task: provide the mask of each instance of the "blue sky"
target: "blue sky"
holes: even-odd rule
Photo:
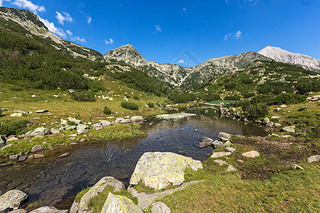
[[[110,50],[126,44],[132,44],[148,60],[153,60],[160,63],[179,63],[183,66],[191,65],[212,58],[241,53],[248,51],[258,51],[266,46],[277,46],[289,51],[302,53],[320,59],[320,0],[176,0],[142,0],[138,1],[130,0],[100,0],[93,1],[85,0],[81,1],[71,0],[0,0],[0,4],[7,7],[27,8],[37,13],[50,29],[62,37],[66,39],[96,50],[103,54]],[[193,53],[196,62],[188,62],[181,56],[186,51]]]

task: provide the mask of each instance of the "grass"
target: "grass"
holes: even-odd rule
[[[88,188],[85,188],[78,193],[75,199],[76,202],[80,202],[81,198],[92,188],[90,187],[86,187]]]
[[[319,174],[320,168],[320,163],[307,164],[304,157],[299,163],[306,171],[292,169],[289,165],[282,162],[282,157],[272,153],[263,152],[263,147],[251,146],[239,144],[234,147],[238,150],[230,156],[219,159],[225,160],[236,168],[239,171],[235,173],[225,173],[227,165],[221,167],[210,158],[203,163],[205,169],[195,172],[189,168],[185,172],[185,177],[186,181],[197,180],[201,179],[206,181],[188,187],[182,191],[179,191],[160,200],[168,205],[172,212],[317,212],[320,207],[320,178]],[[252,150],[258,150],[262,156],[254,159],[249,159],[242,156],[241,153]],[[295,148],[285,147],[285,152],[290,152],[295,153]],[[294,154],[290,160],[294,162],[295,155]],[[223,147],[215,151],[224,151]],[[243,163],[237,161],[243,159]],[[306,152],[304,156],[308,156]],[[234,143],[238,142],[235,139]]]
[[[168,190],[174,189],[180,187],[178,186],[170,185],[164,189],[158,190],[159,189],[154,189],[144,185],[142,182],[139,182],[138,184],[133,187],[135,189],[140,192],[145,192],[143,193],[151,194],[161,192]]]

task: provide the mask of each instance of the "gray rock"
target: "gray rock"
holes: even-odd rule
[[[39,136],[47,135],[51,134],[50,130],[47,130],[49,129],[42,127],[40,127],[36,129],[30,133],[30,137],[34,137]]]
[[[31,153],[34,153],[39,152],[44,150],[46,148],[42,145],[38,145],[34,146],[31,150]]]
[[[124,190],[125,188],[124,184],[113,177],[109,176],[103,178],[94,185],[81,199],[79,203],[79,208],[78,212],[83,212],[88,210],[88,207],[90,200],[91,199],[98,195],[100,193],[108,186],[113,186],[114,188],[114,192],[118,192]]]
[[[244,156],[250,158],[255,158],[260,156],[259,152],[255,151],[248,151],[250,152],[246,152],[242,154]]]
[[[77,128],[77,126],[66,126],[66,130],[76,130]]]
[[[221,160],[214,160],[215,163],[219,164],[219,166],[222,166],[227,165],[229,164],[225,161]]]
[[[47,110],[37,110],[36,113],[46,113],[50,111]]]
[[[216,158],[228,156],[232,154],[232,152],[213,152],[213,155],[212,153],[211,158]]]
[[[6,138],[2,135],[0,135],[0,145],[5,145],[6,143]]]
[[[9,144],[1,148],[1,150],[4,150],[12,146],[13,146],[13,144]]]
[[[270,119],[266,117],[265,117],[263,121],[263,124],[266,125],[270,123]]]
[[[72,153],[67,152],[62,154],[58,157],[60,158],[64,158],[70,155]]]
[[[143,154],[139,160],[131,177],[130,182],[131,185],[137,185],[141,181],[144,185],[154,189],[163,189],[171,184],[176,185],[181,185],[184,180],[184,172],[186,168],[190,168],[196,171],[203,168],[201,161],[194,160],[191,158],[180,155],[174,153],[166,152],[148,152]]]
[[[231,164],[227,167],[226,172],[233,172],[237,171],[236,167],[235,169]]]
[[[0,212],[6,212],[10,210],[18,209],[21,205],[22,204],[27,200],[28,196],[27,194],[19,190],[11,190],[0,196]]]
[[[68,126],[68,121],[63,119],[61,119],[61,121],[60,125],[64,126]]]
[[[231,152],[237,151],[236,150],[236,149],[231,147],[228,147],[225,149]]]
[[[35,159],[40,159],[46,157],[42,154],[34,154],[33,157]]]
[[[97,123],[91,126],[93,129],[99,130],[104,128],[103,127],[101,124],[101,123]]]
[[[10,155],[9,158],[9,159],[14,161],[15,160],[16,160],[21,156],[18,154],[14,155]]]
[[[111,193],[109,193],[108,197],[105,203],[101,212],[102,213],[143,213],[143,212],[138,206],[134,204],[132,200],[123,196],[118,195],[114,195]]]
[[[88,126],[83,124],[79,124],[77,127],[77,130],[78,134],[82,134],[87,133],[87,129],[89,129],[89,127]]]
[[[116,125],[117,124],[126,124],[131,123],[131,120],[130,119],[118,118],[115,120]]]
[[[22,209],[17,209],[15,210],[9,212],[11,213],[26,213],[26,210]]]
[[[295,126],[285,126],[287,127],[283,127],[282,130],[283,131],[291,133],[295,133]]]
[[[132,116],[130,120],[132,121],[130,122],[139,122],[144,121],[144,118],[141,116]]]
[[[320,155],[315,155],[310,157],[306,160],[310,163],[315,162],[319,162],[320,160]]]
[[[233,135],[224,132],[220,132],[218,136],[217,135],[217,139],[218,139],[225,142],[226,141],[228,141],[231,137]]]
[[[212,144],[214,148],[217,148],[223,145],[223,143],[221,141],[215,140]]]
[[[151,207],[151,213],[171,213],[171,211],[169,207],[165,204],[161,202],[155,202],[157,203],[153,203]]]
[[[208,147],[212,145],[213,141],[211,138],[206,137],[202,137],[200,142],[198,143],[198,147],[203,148]]]
[[[103,128],[111,125],[111,122],[105,120],[101,120],[103,121],[100,121],[100,125],[101,124]]]
[[[282,126],[281,125],[280,123],[274,123],[274,127],[278,128]]]
[[[46,206],[45,207],[41,207],[30,212],[31,213],[66,213],[69,211],[67,210],[59,210],[54,207],[50,207]]]
[[[223,146],[228,147],[232,145],[233,144],[229,141],[228,141],[224,143]]]
[[[51,127],[50,131],[52,134],[56,134],[60,133],[60,130],[59,130],[52,128]]]
[[[18,159],[18,162],[25,162],[23,161],[27,160],[28,156],[26,155],[22,155],[24,156],[20,156]]]

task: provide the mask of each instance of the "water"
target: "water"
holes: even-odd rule
[[[22,164],[18,164],[12,167],[0,168],[0,191],[5,192],[12,189],[19,189],[29,194],[29,203],[40,200],[42,205],[56,206],[61,209],[65,209],[70,208],[76,194],[82,189],[93,185],[104,176],[112,176],[128,184],[130,177],[139,158],[144,152],[165,151],[177,153],[183,151],[183,155],[191,157],[198,160],[205,160],[213,148],[207,148],[201,149],[197,147],[200,138],[204,136],[215,137],[222,131],[234,134],[246,135],[266,135],[262,128],[250,124],[246,125],[241,122],[226,118],[198,116],[191,118],[177,121],[167,120],[160,121],[152,126],[144,125],[141,129],[148,134],[147,138],[122,141],[103,142],[95,143],[89,143],[66,147],[60,147],[51,153],[46,158],[37,160],[28,160]],[[71,156],[59,160],[58,156],[65,152],[71,152]]]

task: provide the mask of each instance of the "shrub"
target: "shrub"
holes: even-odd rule
[[[132,97],[136,100],[140,100],[141,99],[137,96]]]
[[[234,96],[227,96],[223,99],[226,100],[240,100],[240,96],[236,95],[232,95]]]
[[[110,115],[112,111],[111,110],[108,106],[105,106],[103,112],[104,114],[109,115]]]
[[[265,104],[259,104],[251,103],[250,101],[246,101],[241,103],[241,107],[243,111],[243,113],[249,120],[253,120],[259,118],[265,117],[268,113],[268,106]]]
[[[79,91],[81,92],[76,92],[71,94],[71,98],[77,101],[84,102],[91,102],[95,101],[94,94],[92,92],[88,91]]]
[[[246,93],[242,93],[242,96],[245,98],[249,98],[254,96],[255,94],[252,92],[244,92]]]
[[[8,136],[13,135],[17,135],[21,133],[27,126],[28,121],[26,120],[21,120],[19,121],[13,121],[4,123],[0,123],[0,135],[4,135]]]
[[[139,106],[135,103],[131,102],[122,102],[121,105],[123,108],[131,110],[139,110]]]
[[[156,106],[151,102],[149,102],[148,105],[149,108],[154,108]]]
[[[219,100],[221,100],[220,96],[218,94],[212,93],[210,93],[204,97],[203,100],[209,102]]]

